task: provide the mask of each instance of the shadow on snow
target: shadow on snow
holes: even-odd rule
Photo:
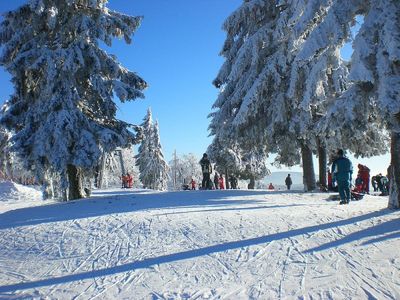
[[[0,229],[14,228],[16,227],[38,225],[48,223],[102,216],[110,214],[163,209],[206,207],[235,210],[237,206],[245,205],[265,203],[265,201],[250,199],[240,199],[240,197],[266,195],[270,194],[275,192],[247,190],[202,191],[198,191],[151,193],[147,191],[122,190],[114,192],[110,191],[103,191],[95,193],[93,197],[69,202],[63,202],[24,208],[8,211],[0,215]]]
[[[311,249],[304,252],[309,253],[326,250],[332,248],[358,240],[371,237],[376,237],[362,243],[361,245],[366,245],[375,243],[380,242],[391,239],[400,238],[400,219],[395,219],[393,220],[387,221],[377,225],[355,232],[353,232],[340,239],[333,241],[327,243]]]
[[[212,254],[255,245],[263,244],[278,240],[285,239],[318,231],[352,224],[373,218],[382,216],[394,212],[388,209],[383,210],[347,219],[324,224],[320,224],[299,229],[295,229],[284,232],[272,234],[260,237],[224,243],[180,252],[146,259],[112,267],[75,274],[71,274],[59,277],[46,279],[30,282],[26,282],[3,286],[0,286],[0,292],[2,293],[53,285],[71,282],[116,274],[150,267],[156,265],[175,262]],[[375,233],[396,225],[397,230],[399,220],[394,220],[381,225],[380,229],[373,230]],[[337,246],[346,242],[349,242],[360,237],[360,232],[352,237],[344,238],[341,242],[331,246]],[[368,228],[364,231],[368,233]],[[316,249],[307,251],[316,251]],[[370,236],[365,233],[363,235]]]

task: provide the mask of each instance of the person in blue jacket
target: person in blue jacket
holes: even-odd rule
[[[345,157],[342,149],[339,149],[337,153],[337,157],[334,161],[332,165],[332,170],[333,178],[337,183],[341,201],[340,200],[340,204],[349,204],[351,197],[351,192],[350,188],[351,184],[353,168],[351,161],[346,157]]]

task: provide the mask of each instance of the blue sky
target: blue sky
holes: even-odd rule
[[[207,117],[219,91],[211,84],[223,62],[223,58],[218,56],[226,36],[221,28],[224,21],[242,2],[242,0],[138,0],[133,1],[119,0],[109,0],[109,7],[125,14],[144,17],[142,24],[133,38],[133,43],[129,45],[122,41],[115,40],[112,47],[106,49],[110,53],[116,55],[121,63],[129,69],[136,72],[149,83],[149,87],[145,92],[146,99],[123,104],[119,104],[118,118],[140,125],[148,107],[152,109],[154,118],[159,120],[161,140],[165,157],[169,161],[175,148],[179,154],[194,153],[199,156],[204,152],[211,141],[207,129],[209,122]],[[376,173],[385,171],[389,161],[389,155],[367,160],[354,160],[355,164],[359,162],[366,163]],[[12,92],[9,75],[0,67],[0,102],[5,101]],[[0,12],[15,9],[27,0],[14,0],[12,1],[0,1]],[[345,55],[350,56],[351,47],[346,47]],[[290,171],[301,171],[301,167],[294,167]]]

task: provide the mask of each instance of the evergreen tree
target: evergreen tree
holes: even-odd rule
[[[149,108],[142,124],[144,138],[138,150],[138,154],[135,156],[136,160],[136,164],[139,168],[140,175],[139,177],[144,187],[157,190],[166,190],[168,179],[168,166],[164,159],[160,141],[158,123],[153,124],[151,108]]]
[[[259,180],[270,174],[270,172],[267,166],[265,148],[261,147],[252,147],[251,142],[246,145],[246,151],[242,148],[244,144],[240,145],[234,140],[230,140],[224,139],[223,142],[216,136],[207,150],[211,160],[216,164],[215,169],[221,174],[225,174],[225,179],[227,182],[225,186],[229,188],[228,180],[230,175],[233,174],[244,180],[250,180],[249,189],[255,189],[255,180]]]
[[[214,84],[222,90],[214,106],[218,110],[212,113],[211,134],[218,133],[220,139],[230,135],[223,130],[235,131],[239,146],[248,139],[252,140],[253,147],[267,146],[269,152],[277,153],[277,162],[290,166],[299,163],[301,154],[306,191],[315,189],[315,179],[312,156],[317,150],[321,158],[322,172],[325,173],[326,152],[332,147],[337,147],[336,139],[331,139],[331,129],[319,124],[336,100],[347,88],[347,66],[341,59],[338,45],[325,49],[322,55],[310,61],[298,60],[297,56],[314,28],[323,20],[331,1],[309,0],[283,0],[278,2],[265,0],[261,1],[246,0],[239,9],[232,14],[223,25],[228,34],[222,53],[226,60]],[[382,146],[381,140],[373,134],[366,136],[349,128],[342,128],[343,134],[349,136],[357,134],[358,142],[364,138],[363,143],[373,139],[375,144]],[[364,147],[359,153],[370,155],[377,152]],[[367,133],[376,131],[377,127],[369,126]]]
[[[74,199],[82,197],[82,175],[93,171],[99,160],[102,151],[109,152],[118,147],[125,147],[138,141],[136,135],[128,130],[129,124],[116,119],[116,105],[113,101],[114,93],[122,102],[143,97],[142,90],[148,85],[139,76],[120,65],[114,56],[108,54],[99,47],[99,40],[110,46],[113,37],[120,37],[130,44],[132,34],[140,24],[141,18],[128,16],[109,10],[106,6],[107,0],[70,0],[66,1],[52,0],[32,0],[25,5],[4,15],[4,19],[0,26],[0,44],[3,48],[3,53],[0,58],[0,64],[11,74],[15,89],[1,122],[16,133],[13,137],[14,149],[24,161],[26,167],[32,168],[40,181],[47,181],[51,178],[58,178],[57,187],[64,199]]]
[[[159,129],[159,125],[157,120],[153,127],[153,136],[154,144],[153,159],[151,160],[152,164],[149,165],[150,169],[154,171],[155,177],[153,189],[163,191],[167,189],[167,186],[169,177],[168,173],[169,169],[168,165],[165,160],[162,152],[162,148],[160,140]]]
[[[338,103],[330,112],[332,119],[338,120],[332,125],[335,130],[338,126],[345,127],[356,127],[361,133],[368,123],[374,123],[381,128],[385,128],[390,132],[391,142],[391,165],[389,172],[391,185],[389,201],[389,207],[400,208],[400,99],[399,95],[400,85],[400,2],[396,0],[368,1],[355,0],[336,0],[331,3],[328,12],[320,25],[315,27],[298,58],[307,61],[319,56],[329,47],[342,44],[351,37],[350,25],[356,21],[357,15],[362,15],[364,20],[353,42],[353,52],[349,77],[352,83],[351,87],[342,95]],[[378,130],[375,135],[384,140],[384,130]],[[375,145],[374,140],[370,137],[373,142],[360,144],[364,147]]]

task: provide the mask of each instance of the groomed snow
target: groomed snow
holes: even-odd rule
[[[91,199],[62,203],[49,203],[39,200],[26,202],[26,207],[15,209],[15,200],[11,200],[0,183],[0,299],[255,299],[400,299],[400,211],[387,210],[387,197],[367,196],[362,200],[343,207],[328,198],[329,194],[318,193],[251,191],[244,190],[228,191],[195,191],[155,193],[146,191],[121,189],[98,191]],[[31,189],[33,197],[38,190]]]

